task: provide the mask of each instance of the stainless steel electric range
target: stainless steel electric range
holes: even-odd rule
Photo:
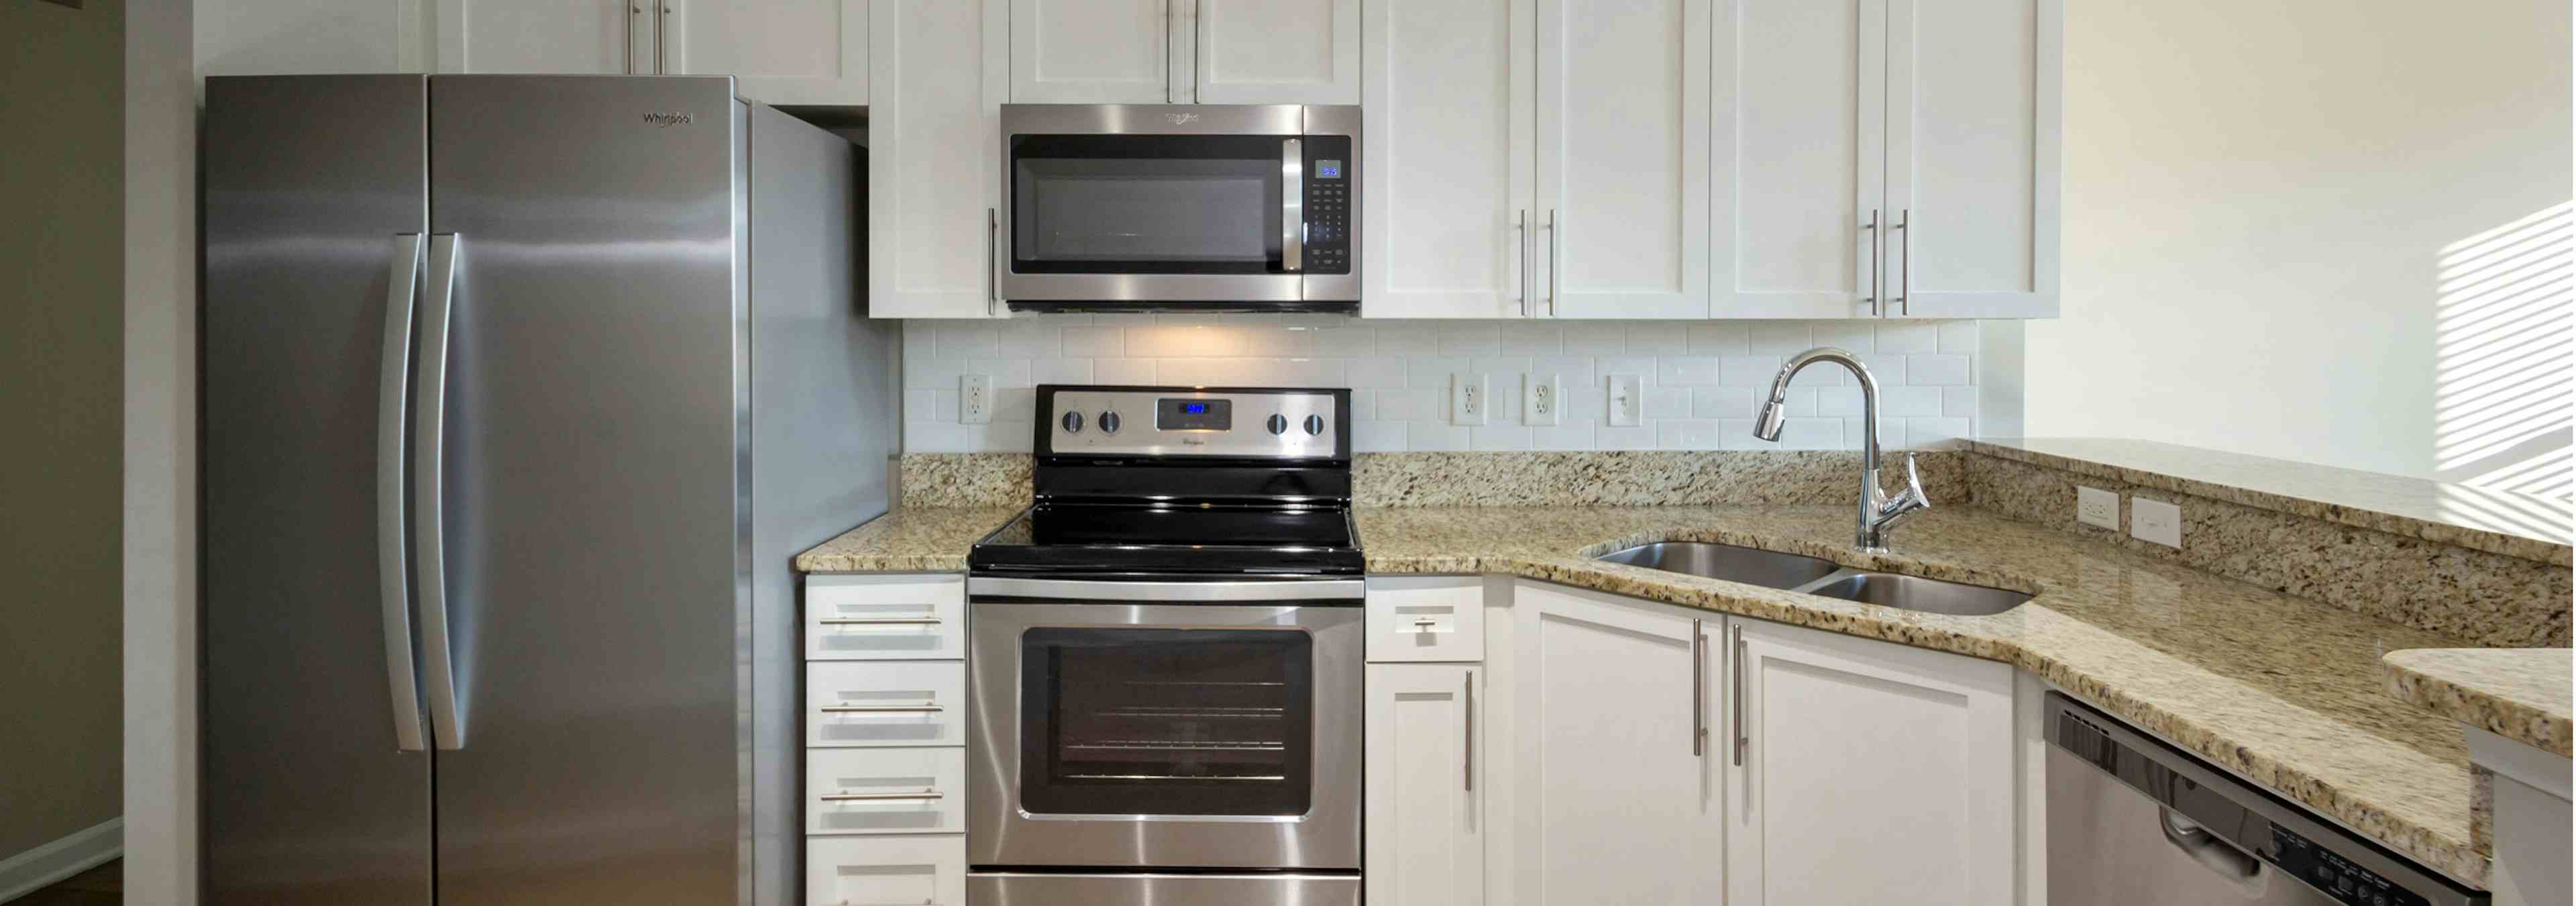
[[[1359,903],[1361,854],[1362,560],[1349,509],[1351,487],[1348,390],[1039,386],[1034,504],[1019,517],[977,544],[970,557],[969,901],[979,904],[1227,906]]]

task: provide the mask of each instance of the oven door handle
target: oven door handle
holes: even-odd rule
[[[1366,583],[1360,579],[1316,579],[1177,581],[1111,581],[974,576],[968,579],[969,598],[998,597],[1037,599],[1046,602],[1106,601],[1120,603],[1163,602],[1193,603],[1212,602],[1287,602],[1333,600],[1362,600]]]

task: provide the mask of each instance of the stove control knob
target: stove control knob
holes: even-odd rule
[[[1283,414],[1272,414],[1267,421],[1267,429],[1274,435],[1283,435],[1289,424]]]
[[[1097,424],[1100,431],[1105,434],[1114,434],[1118,432],[1121,420],[1117,413],[1105,410],[1098,415]]]
[[[1307,434],[1314,437],[1322,434],[1325,428],[1325,421],[1318,415],[1311,414],[1304,419],[1303,426]]]
[[[1063,430],[1069,434],[1077,434],[1082,431],[1084,423],[1084,415],[1078,411],[1066,412],[1062,417],[1061,422]]]

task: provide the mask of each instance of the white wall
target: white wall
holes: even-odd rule
[[[2065,18],[2065,215],[2062,319],[2030,323],[2027,335],[2028,434],[2136,437],[2396,473],[2473,480],[2552,447],[2565,455],[2568,298],[2564,208],[2570,197],[2570,29],[2568,0],[2425,3],[2414,0],[2160,0],[2069,4]],[[2557,388],[2528,398],[2495,391],[2529,384]],[[2523,222],[2555,209],[2555,221]]]
[[[1788,394],[1788,423],[1776,445],[1750,436],[1756,409],[1786,355],[1823,344],[1861,353],[1882,389],[1881,447],[1919,446],[1977,431],[1979,321],[1402,321],[1323,316],[1076,315],[1015,318],[1007,321],[911,320],[905,323],[906,450],[912,452],[1026,452],[1032,443],[1033,383],[1090,383],[1352,387],[1355,447],[1359,452],[1456,450],[1859,449],[1864,434],[1859,389],[1844,370],[1824,364],[1802,371]],[[1557,426],[1531,426],[1520,415],[1524,374],[1555,374],[1566,406]],[[1448,419],[1451,375],[1484,374],[1493,405],[1484,426],[1462,426]],[[961,425],[957,413],[959,377],[967,372],[992,375],[1000,403],[991,424]],[[1640,426],[1610,426],[1606,421],[1607,377],[1637,374],[1646,400]]]

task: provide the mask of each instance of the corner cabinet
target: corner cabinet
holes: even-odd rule
[[[1008,91],[1009,0],[875,0],[868,4],[869,73],[867,286],[870,317],[982,318],[1002,315],[994,280],[998,214],[999,107]]]
[[[2005,664],[1785,625],[1741,619],[1731,621],[1739,711],[1731,715],[1727,777],[1727,900],[1729,904],[1904,903],[1968,906],[2015,902],[2017,770],[2013,745],[2014,670]]]

